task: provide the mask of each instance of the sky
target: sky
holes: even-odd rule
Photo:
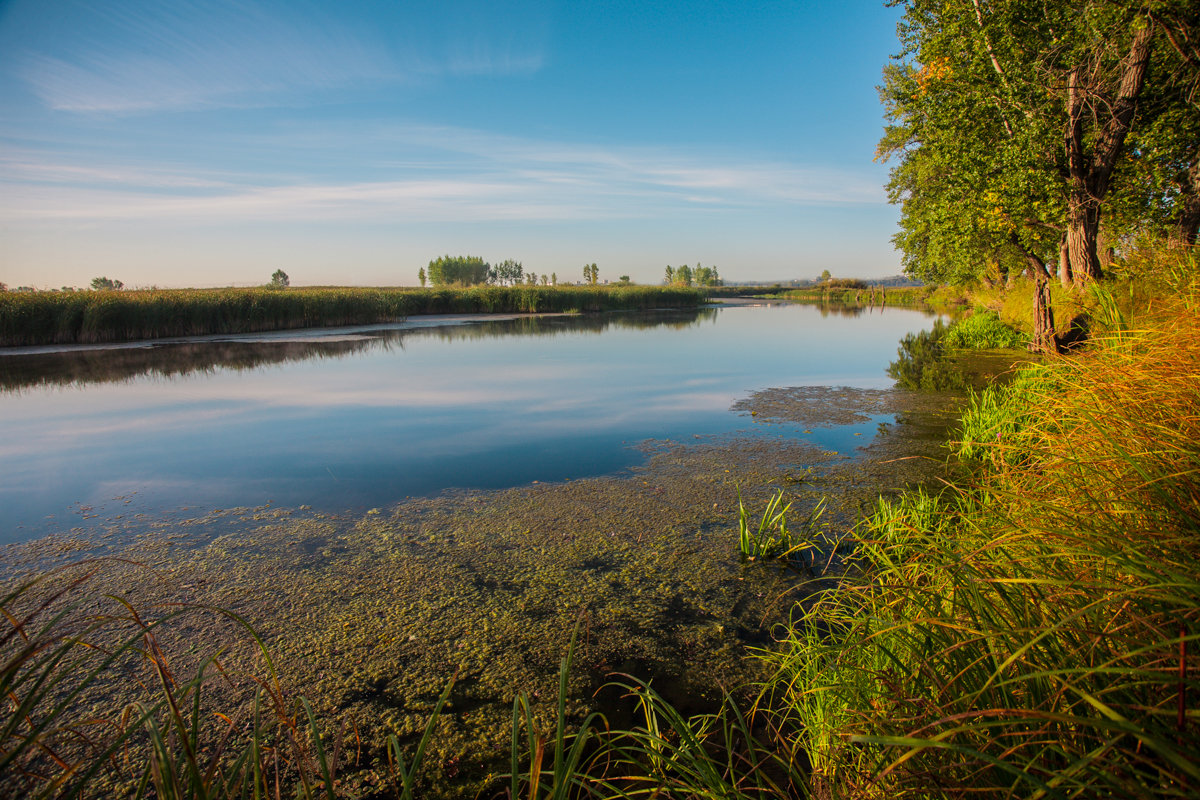
[[[519,260],[527,271],[581,281],[583,264],[598,263],[600,279],[660,283],[667,265],[716,266],[727,282],[813,278],[828,268],[835,276],[880,277],[901,271],[892,243],[899,211],[885,200],[886,167],[873,159],[884,121],[875,86],[894,51],[898,12],[877,0],[748,2],[338,0],[0,0],[0,281],[11,287],[87,286],[96,275],[122,280],[128,287],[259,285],[282,268],[296,285],[413,285],[421,266],[443,254]]]

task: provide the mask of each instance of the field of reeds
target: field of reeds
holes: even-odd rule
[[[454,313],[592,312],[618,310],[694,307],[706,301],[706,291],[697,288],[641,286],[478,286],[463,288],[414,289],[408,288],[251,288],[55,292],[0,292],[0,346],[101,343],[170,337],[260,332],[264,331],[395,322],[412,315]]]
[[[929,292],[927,287],[903,287],[893,288],[871,287],[856,281],[854,285],[821,285],[808,288],[788,290],[782,294],[788,300],[801,303],[835,303],[871,305],[889,305],[911,307],[923,305]]]

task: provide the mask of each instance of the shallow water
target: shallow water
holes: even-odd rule
[[[691,311],[524,318],[432,327],[387,327],[224,338],[133,347],[0,355],[0,541],[16,541],[109,520],[265,504],[352,513],[454,488],[501,488],[614,473],[643,462],[646,439],[686,441],[744,431],[759,436],[807,438],[830,450],[847,451],[868,439],[886,415],[872,415],[852,425],[806,430],[797,424],[756,425],[748,413],[731,410],[736,401],[765,388],[817,385],[881,388],[892,385],[884,371],[902,335],[929,325],[927,315],[906,309],[861,310],[839,316],[810,305],[738,306]]]

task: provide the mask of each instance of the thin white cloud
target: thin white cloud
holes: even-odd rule
[[[315,4],[269,0],[213,0],[203,3],[127,0],[123,2],[83,4],[55,15],[54,27],[22,45],[15,59],[17,72],[44,105],[55,110],[82,113],[124,114],[223,107],[256,107],[302,102],[307,92],[429,80],[433,77],[536,73],[543,65],[542,44],[511,22],[509,32],[452,19],[448,28],[420,35],[421,18],[412,20],[404,47],[392,40],[350,3],[319,8]]]
[[[278,175],[220,174],[173,165],[73,163],[55,154],[27,151],[0,159],[0,220],[61,221],[166,220],[202,224],[239,220],[310,221],[540,221],[641,218],[681,213],[798,205],[881,204],[887,202],[874,176],[792,164],[641,148],[612,149],[492,136],[475,131],[415,127],[391,131],[383,148],[374,140],[383,134],[366,134],[364,161],[348,163],[353,169],[380,173],[379,179],[350,181],[301,176],[285,179]],[[326,140],[309,132],[294,141],[284,134],[276,146],[281,153],[294,153],[293,163],[303,164],[313,152],[354,153],[363,142],[350,132],[338,147],[334,133]],[[371,152],[387,153],[387,158],[375,164]]]

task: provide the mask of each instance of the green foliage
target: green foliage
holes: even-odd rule
[[[665,282],[670,285],[716,287],[723,286],[724,282],[721,278],[716,267],[705,267],[698,263],[694,268],[686,264],[677,267],[667,266],[665,270]]]
[[[488,281],[502,286],[509,285],[515,286],[521,284],[524,279],[524,271],[521,263],[511,259],[507,259],[491,268],[489,272]]]
[[[427,273],[428,278],[434,287],[454,285],[468,286],[485,283],[489,280],[490,267],[482,258],[473,256],[460,256],[452,257],[445,255],[429,262]]]
[[[799,534],[788,528],[787,516],[794,504],[790,503],[782,507],[784,493],[779,490],[768,502],[756,528],[751,525],[749,513],[738,494],[739,514],[739,549],[743,560],[797,559],[817,547],[813,537],[821,528],[820,521],[825,509],[825,500],[819,501],[799,525]]]
[[[93,290],[104,291],[115,291],[123,289],[124,285],[121,281],[112,279],[105,277],[94,277],[91,282],[90,285]]]
[[[952,325],[946,336],[946,344],[950,347],[966,349],[987,349],[1024,347],[1029,339],[1013,328],[1000,321],[997,315],[988,311],[977,311],[970,316],[958,321]]]
[[[886,68],[881,94],[890,123],[878,147],[879,157],[895,160],[888,188],[891,201],[902,205],[901,231],[896,237],[908,274],[929,281],[966,282],[987,271],[1006,275],[1025,270],[1031,263],[1056,263],[1064,229],[1081,232],[1087,227],[1071,209],[1088,197],[1091,239],[1102,216],[1115,233],[1146,225],[1158,227],[1181,206],[1178,198],[1189,193],[1186,165],[1196,162],[1195,132],[1200,117],[1184,86],[1194,83],[1198,63],[1193,57],[1183,65],[1168,33],[1196,29],[1195,4],[1170,1],[1156,4],[1040,2],[980,3],[969,0],[907,0],[899,31],[902,50],[897,61]],[[1132,100],[1116,98],[1128,89],[1137,98],[1138,81],[1122,82],[1131,68],[1133,43],[1148,33],[1152,37],[1153,61],[1136,118],[1122,117]]]
[[[272,288],[286,288],[290,286],[290,277],[281,269],[277,269],[272,275],[268,285]]]

